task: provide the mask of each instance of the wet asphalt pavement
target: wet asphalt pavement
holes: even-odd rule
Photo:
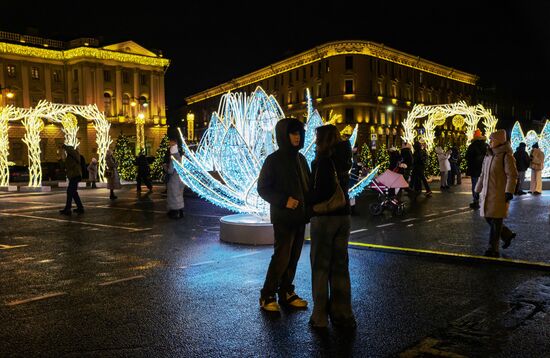
[[[47,193],[0,193],[0,357],[329,357],[333,356],[388,357],[464,356],[479,357],[550,357],[550,275],[546,265],[550,264],[549,191],[538,197],[525,196],[514,199],[508,224],[519,235],[500,261],[479,258],[487,246],[488,227],[478,213],[467,208],[470,198],[466,183],[448,193],[435,192],[433,197],[404,198],[408,209],[403,217],[394,217],[388,213],[376,218],[368,214],[368,204],[376,198],[368,192],[358,200],[350,241],[350,269],[352,280],[353,307],[359,325],[355,333],[331,328],[326,332],[313,331],[307,324],[311,308],[305,311],[284,311],[279,315],[266,314],[259,309],[257,300],[272,251],[270,246],[245,246],[219,242],[219,217],[228,213],[191,196],[186,197],[186,218],[176,221],[167,218],[160,186],[152,194],[137,196],[133,187],[125,187],[111,203],[106,189],[80,189],[86,213],[68,218],[58,214],[66,195],[62,189]],[[309,246],[305,243],[295,282],[298,294],[311,301]],[[512,259],[536,263],[514,265]]]

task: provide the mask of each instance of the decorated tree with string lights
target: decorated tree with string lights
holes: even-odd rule
[[[429,156],[427,165],[425,170],[425,174],[428,176],[439,176],[440,174],[439,160],[435,151],[431,151],[428,156]]]
[[[389,154],[385,144],[383,142],[376,151],[376,153],[375,166],[379,166],[379,172],[382,173],[389,167]]]
[[[163,138],[155,155],[155,158],[151,166],[151,179],[156,180],[161,180],[163,176],[163,165],[165,160],[165,156],[168,150],[169,146],[169,139],[167,134]]]
[[[361,147],[360,151],[358,155],[359,160],[363,165],[365,168],[369,168],[369,169],[374,167],[372,151],[368,143],[364,143]]]
[[[136,171],[134,151],[130,145],[128,137],[121,133],[117,138],[113,154],[117,162],[118,166],[118,172],[121,179],[129,181],[136,179],[137,169]]]

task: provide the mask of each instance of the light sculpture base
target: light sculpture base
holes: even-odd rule
[[[256,216],[248,214],[235,214],[225,216],[220,219],[220,240],[225,242],[250,245],[272,245],[274,242],[274,235],[272,223],[267,222]]]
[[[51,186],[42,186],[36,187],[24,186],[20,186],[19,189],[20,192],[51,192]]]
[[[18,190],[18,187],[15,185],[10,185],[6,186],[0,186],[0,191],[15,192],[19,191]]]

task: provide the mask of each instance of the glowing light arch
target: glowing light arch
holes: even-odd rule
[[[423,136],[428,151],[432,150],[434,146],[435,134],[435,127],[444,124],[447,117],[466,116],[463,120],[466,125],[466,133],[469,142],[471,140],[480,120],[483,119],[483,124],[485,128],[486,137],[495,130],[498,119],[492,114],[490,109],[485,108],[479,104],[475,106],[469,106],[463,101],[451,104],[435,105],[426,106],[422,104],[416,104],[408,114],[406,118],[402,123],[404,134],[401,138],[406,142],[413,143],[417,135],[415,128],[418,126],[418,118],[428,117],[423,125],[425,132]],[[457,119],[457,123],[463,121],[461,120]]]
[[[10,105],[7,106],[0,108],[0,187],[5,187],[9,186],[9,166],[10,164],[8,160],[9,152],[9,139],[8,135],[9,131],[9,121],[17,121],[29,115],[29,110],[15,107]]]
[[[525,142],[529,153],[532,145],[537,142],[541,150],[544,154],[544,167],[542,173],[542,177],[550,177],[550,121],[547,120],[540,134],[538,134],[533,130],[528,131],[524,136],[520,123],[516,121],[511,132],[511,143],[514,152],[521,142]],[[525,176],[529,177],[530,173],[530,169],[528,169]]]
[[[78,127],[75,114],[93,122],[96,133],[96,141],[98,145],[98,175],[101,182],[107,181],[104,175],[106,167],[105,158],[107,149],[112,142],[109,135],[110,124],[99,110],[96,105],[79,105],[55,104],[41,99],[35,108],[19,108],[8,106],[0,108],[0,186],[9,186],[9,169],[8,165],[9,145],[8,130],[10,121],[20,120],[26,131],[22,141],[28,146],[29,156],[29,187],[41,187],[42,175],[40,155],[40,134],[44,127],[44,119],[62,125],[66,144],[76,147],[79,145],[77,137]]]
[[[212,114],[209,126],[200,142],[196,151],[192,151],[182,136],[182,147],[184,154],[180,163],[173,158],[174,166],[182,181],[200,196],[214,204],[236,212],[256,215],[267,221],[269,206],[258,194],[256,189],[259,172],[266,157],[277,149],[275,129],[276,122],[286,116],[273,96],[268,96],[260,86],[250,95],[239,93],[228,93],[222,96],[217,112]],[[324,123],[317,110],[313,108],[313,102],[307,90],[308,104],[307,117],[305,125],[304,147],[301,151],[309,162],[314,158],[315,148],[315,129]],[[378,169],[376,168],[365,178],[352,187],[349,192],[350,197],[356,197],[371,181]],[[357,135],[357,126],[349,140],[354,142]]]

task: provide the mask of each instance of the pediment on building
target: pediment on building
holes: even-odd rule
[[[112,51],[123,52],[139,55],[157,57],[157,55],[138,44],[133,41],[127,41],[118,43],[102,47],[103,49]]]

